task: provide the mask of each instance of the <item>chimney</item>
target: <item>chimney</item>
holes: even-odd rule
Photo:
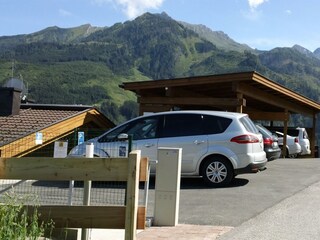
[[[14,88],[10,87],[0,87],[0,116],[4,116],[15,115],[19,114],[21,101],[20,97],[21,93],[21,90],[19,89]]]

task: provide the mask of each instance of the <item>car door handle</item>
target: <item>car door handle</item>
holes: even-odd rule
[[[153,147],[155,145],[151,143],[148,143],[144,145],[146,148]]]
[[[198,145],[204,143],[206,141],[201,140],[203,141],[196,140],[195,139],[194,144]]]

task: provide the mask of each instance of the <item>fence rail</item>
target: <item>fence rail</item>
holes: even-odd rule
[[[125,206],[79,206],[41,205],[37,209],[41,215],[39,220],[45,220],[51,219],[55,222],[55,227],[82,228],[103,228],[126,229],[126,235],[133,236],[136,229],[145,229],[146,206],[138,206],[139,190],[139,182],[144,182],[148,181],[148,159],[140,157],[140,151],[134,151],[130,153],[128,158],[56,158],[38,157],[16,158],[0,158],[0,182],[8,179],[52,181],[64,181],[68,180],[87,181],[122,181],[127,182]],[[135,239],[132,237],[126,237],[126,239]],[[33,206],[28,206],[31,210]]]

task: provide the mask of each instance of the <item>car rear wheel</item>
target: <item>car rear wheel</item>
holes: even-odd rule
[[[208,186],[216,187],[220,187],[228,185],[232,180],[234,176],[233,168],[232,167],[230,163],[230,162],[223,158],[218,156],[214,156],[210,158],[204,163],[204,164],[202,168],[202,176],[205,182]]]
[[[291,154],[290,153],[289,158],[297,158],[298,154]]]

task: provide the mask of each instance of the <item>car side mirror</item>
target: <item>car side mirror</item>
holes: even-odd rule
[[[128,140],[129,137],[128,134],[124,133],[122,133],[118,135],[117,138],[119,140],[123,140],[121,141]]]

